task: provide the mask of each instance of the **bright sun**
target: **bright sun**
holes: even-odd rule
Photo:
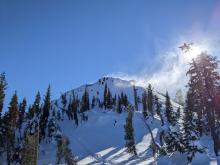
[[[183,52],[184,59],[187,63],[188,62],[192,60],[194,58],[195,58],[204,51],[207,49],[205,49],[201,46],[194,45],[192,46],[191,47],[191,48],[188,52],[184,53]]]

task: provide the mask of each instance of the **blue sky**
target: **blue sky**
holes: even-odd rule
[[[44,93],[49,83],[52,85],[52,94],[53,98],[57,98],[62,91],[67,91],[85,83],[94,81],[103,76],[113,73],[122,72],[130,74],[135,74],[140,72],[144,69],[152,70],[158,66],[153,66],[157,53],[158,43],[163,43],[163,47],[168,46],[173,39],[180,34],[186,32],[196,24],[200,25],[202,29],[210,25],[210,19],[220,0],[112,0],[65,0],[61,1],[55,0],[39,0],[35,1],[29,0],[0,0],[0,72],[6,72],[9,85],[7,92],[7,100],[10,98],[14,90],[17,90],[19,97],[27,96],[29,103],[32,101],[37,91]]]

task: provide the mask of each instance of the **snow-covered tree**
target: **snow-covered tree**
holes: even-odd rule
[[[45,97],[43,106],[42,110],[42,112],[43,110],[42,115],[40,119],[40,141],[44,139],[46,135],[46,130],[48,122],[49,114],[50,116],[51,102],[51,91],[50,84],[47,90],[46,96]]]
[[[147,111],[147,93],[144,89],[144,92],[142,96],[142,100],[143,110],[142,114],[143,113],[144,118],[146,118],[148,114]]]
[[[0,76],[0,121],[1,119],[1,114],[3,109],[5,96],[5,92],[7,85],[7,83],[5,73],[1,73]]]
[[[137,155],[135,144],[134,135],[133,120],[133,111],[131,106],[130,106],[127,108],[128,112],[128,116],[127,114],[126,122],[124,126],[125,132],[125,137],[124,137],[126,142],[125,147],[127,148],[127,152],[132,154]]]
[[[84,93],[82,97],[80,110],[82,113],[88,111],[90,108],[89,94],[86,86]]]
[[[152,88],[151,84],[149,84],[147,90],[147,107],[148,111],[152,114],[150,115],[153,115],[153,107],[154,103],[153,105],[154,100]]]
[[[133,85],[134,101],[135,107],[136,112],[137,110],[138,112],[138,101],[137,90],[135,85]]]
[[[116,107],[116,111],[117,113],[121,113],[122,111],[121,99],[119,95],[118,97]]]
[[[8,112],[9,116],[9,123],[12,128],[18,127],[17,126],[17,122],[19,114],[18,101],[17,93],[15,91],[14,95],[13,95],[11,100],[9,104],[9,114]]]
[[[220,76],[218,70],[218,62],[216,58],[210,55],[203,51],[197,58],[193,59],[190,64],[190,68],[187,74],[189,77],[188,89],[188,93],[191,97],[191,105],[190,109],[197,114],[197,119],[198,127],[200,131],[200,136],[203,132],[210,133],[214,143],[214,151],[217,156],[220,149],[220,140],[218,122],[220,115],[219,109],[220,107]]]
[[[177,120],[176,115],[173,109],[170,99],[168,92],[166,92],[166,96],[165,107],[165,111],[167,120],[172,126],[176,125]]]
[[[64,116],[66,112],[67,101],[66,94],[61,94],[61,98],[62,108],[61,107],[62,111],[62,120],[64,120]]]
[[[57,141],[57,164],[66,163],[68,165],[75,165],[77,164],[76,160],[69,147],[69,141],[66,137],[62,136],[58,138]]]

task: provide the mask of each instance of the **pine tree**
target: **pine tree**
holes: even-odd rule
[[[157,115],[159,116],[163,127],[164,123],[163,114],[161,111],[162,111],[162,105],[159,100],[157,96],[155,95],[154,99],[155,98],[154,102],[156,110]]]
[[[188,107],[190,103],[187,101],[191,101],[189,100],[186,101],[186,106],[184,110],[183,122],[183,126],[182,130],[183,134],[181,138],[181,142],[182,142],[184,147],[184,151],[187,155],[188,160],[190,163],[197,152],[201,153],[204,152],[204,149],[195,145],[194,144],[195,141],[199,140],[198,133],[196,130],[196,126],[194,122],[194,117],[193,112],[190,111],[190,109],[188,109]]]
[[[69,140],[65,137],[61,136],[63,137],[58,138],[57,141],[57,164],[66,163],[68,165],[76,165],[77,163],[72,152],[69,148],[68,146],[69,144]]]
[[[127,107],[129,104],[128,100],[127,95],[122,92],[121,93],[121,97],[120,95],[121,100],[121,104],[125,107]]]
[[[181,116],[181,110],[179,106],[177,109],[176,116],[176,117],[178,120]]]
[[[61,94],[62,110],[62,120],[64,120],[64,115],[66,112],[67,101],[66,94]]]
[[[145,119],[148,115],[147,110],[147,93],[144,89],[144,92],[142,96],[142,102],[143,108],[143,112],[142,112]]]
[[[42,111],[43,111],[42,115],[40,119],[40,141],[44,139],[46,134],[46,128],[48,123],[49,113],[50,115],[51,101],[51,91],[50,84],[47,90],[46,96],[45,97]]]
[[[152,114],[150,115],[153,115],[153,101],[154,97],[153,99],[153,93],[152,88],[150,83],[148,86],[147,92],[148,90],[147,95],[147,107],[148,111]]]
[[[12,122],[11,115],[7,111],[4,115],[3,119],[2,120],[2,134],[3,132],[2,140],[4,143],[3,142],[3,147],[6,152],[6,160],[8,165],[11,165],[13,161],[13,157],[15,149],[15,127]]]
[[[135,110],[138,111],[138,101],[137,90],[135,86],[136,85],[133,85],[134,99],[135,106]]]
[[[116,107],[117,105],[117,98],[116,93],[113,99],[113,106]]]
[[[84,94],[83,94],[81,102],[81,107],[80,111],[83,112],[85,112],[89,110],[90,108],[89,94],[87,90],[87,88],[85,88]]]
[[[92,101],[91,109],[92,108],[93,110],[96,104],[96,100],[95,96],[93,96]]]
[[[112,95],[109,88],[107,89],[106,102],[106,108],[111,109],[112,109],[113,102]]]
[[[25,112],[27,104],[26,98],[24,98],[22,102],[22,103],[19,104],[19,115],[18,126],[19,130],[21,130],[22,124],[24,121],[25,116]]]
[[[126,119],[126,122],[124,126],[125,132],[125,137],[124,137],[126,142],[125,147],[127,148],[127,152],[132,154],[137,155],[135,144],[134,136],[133,121],[133,113],[131,107],[128,107],[128,115]]]
[[[165,105],[165,109],[167,120],[172,126],[176,125],[177,120],[175,115],[173,109],[170,99],[168,92],[166,92],[166,98]]]
[[[15,148],[15,130],[12,129],[14,128],[6,128],[5,135],[5,139],[4,141],[6,145],[5,149],[6,148],[7,164],[10,165],[11,165],[13,161],[13,157]]]
[[[72,102],[70,98],[68,108],[67,107],[67,112],[66,112],[69,120],[73,120],[73,111]]]
[[[37,165],[38,163],[38,159],[37,161],[38,155],[38,137],[37,135],[33,135],[26,133],[25,135],[23,148],[22,153],[22,157],[21,164],[24,165]]]
[[[121,98],[118,96],[116,108],[116,112],[120,114],[122,111],[121,102]]]
[[[104,108],[106,109],[108,105],[107,98],[108,93],[108,89],[107,84],[105,84],[104,91],[104,95],[103,99],[104,97],[103,102]]]
[[[17,94],[16,91],[12,97],[11,102],[9,104],[9,123],[12,128],[15,128],[17,126],[17,122],[19,114],[18,101]]]
[[[1,73],[0,76],[0,121],[1,119],[1,114],[3,110],[5,96],[5,92],[7,85],[5,73]]]
[[[209,55],[205,52],[202,52],[197,58],[193,59],[190,64],[190,68],[187,74],[189,77],[189,81],[188,85],[189,89],[188,92],[191,96],[191,110],[197,114],[197,121],[198,127],[200,131],[200,136],[204,132],[208,133],[210,129],[210,131],[214,144],[214,151],[217,156],[220,149],[220,139],[219,134],[218,121],[220,117],[220,113],[218,109],[220,108],[220,84],[219,79],[220,81],[220,76],[218,70],[218,62],[216,58]]]
[[[53,115],[49,121],[48,124],[48,136],[50,139],[54,136],[58,129],[58,127],[56,121],[56,117]]]
[[[35,98],[35,100],[33,106],[34,111],[37,116],[39,116],[41,112],[40,102],[41,100],[40,92],[37,92],[37,94]]]
[[[73,113],[73,117],[75,121],[75,123],[78,127],[79,122],[78,124],[78,117],[77,113],[78,109],[78,99],[76,98],[74,93],[73,92],[73,96],[72,107]]]
[[[40,101],[41,101],[40,92],[38,92],[35,98],[35,100],[32,106],[30,108],[29,106],[28,117],[30,120],[34,118],[35,116],[35,114],[38,118],[41,112]]]

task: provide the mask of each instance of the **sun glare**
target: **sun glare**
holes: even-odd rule
[[[194,58],[195,58],[200,54],[205,51],[207,51],[207,49],[205,49],[205,48],[201,46],[193,45],[189,51],[184,53],[183,52],[184,59],[187,63],[188,62],[192,60]]]

